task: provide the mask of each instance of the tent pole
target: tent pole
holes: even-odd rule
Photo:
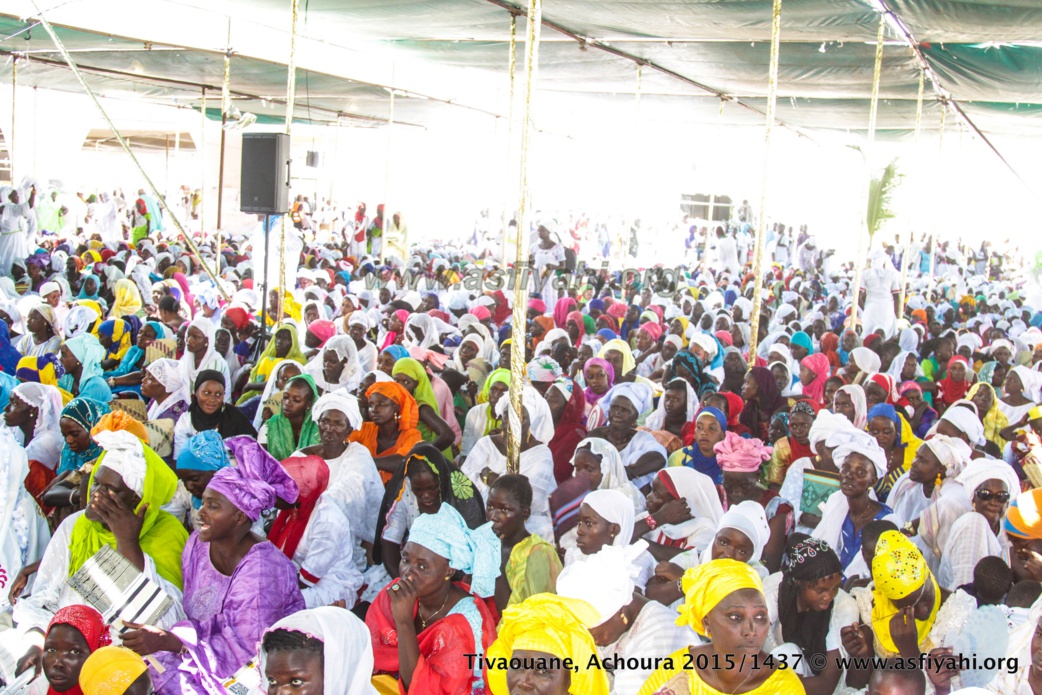
[[[774,0],[772,15],[772,36],[768,88],[767,114],[764,139],[765,145],[761,198],[753,262],[754,283],[749,352],[749,367],[755,366],[763,291],[763,258],[766,233],[768,190],[771,156],[771,139],[776,109],[780,46],[780,39],[782,0]]]
[[[224,186],[226,143],[226,128],[228,113],[230,107],[231,19],[229,15],[228,22],[228,41],[225,53],[222,89],[222,126],[220,144],[219,177],[217,205],[216,256],[217,267],[220,268],[221,248],[221,238]]]
[[[288,64],[287,90],[285,120],[285,134],[291,135],[295,104],[296,69],[295,64],[295,51],[299,10],[299,0],[292,0],[291,7],[291,27],[290,48]],[[286,218],[286,214],[282,212],[280,230],[279,267],[279,290],[283,295],[287,294],[285,272]],[[281,322],[285,314],[285,300],[280,296],[277,322]],[[267,293],[270,289],[266,286],[263,290]],[[264,263],[268,263],[267,255]]]
[[[201,172],[199,215],[200,232],[205,232],[205,213],[206,191],[206,144],[207,104],[206,87],[204,86],[201,91],[201,130],[200,141],[198,151],[200,160]]]
[[[909,266],[909,256],[911,248],[911,244],[914,233],[910,227],[906,238],[904,249],[902,253],[902,277],[900,299],[899,305],[903,316],[907,294],[907,285]],[[921,129],[925,75],[924,71],[920,69],[917,101],[916,114],[916,120],[914,141],[917,153]]]
[[[72,59],[64,45],[54,31],[50,23],[42,13],[36,0],[32,0],[34,7],[39,14],[40,23],[51,38],[56,47],[86,93],[100,113],[124,150],[128,155],[165,212],[169,214],[171,220],[190,251],[195,254],[204,270],[227,301],[231,303],[231,298],[225,291],[201,255],[190,235],[186,233],[175,212],[168,203],[165,196],[159,191],[133,152],[126,140],[119,131],[84,78],[78,67]]]
[[[711,192],[706,229],[706,236],[704,250],[702,258],[702,274],[705,275],[708,271],[709,254],[708,254],[710,234],[712,234],[714,229],[715,195],[715,189]],[[721,97],[716,128],[716,143],[720,143],[720,137],[722,129],[722,122],[726,100]]]
[[[942,102],[942,109],[941,113],[938,146],[938,169],[943,171],[943,163],[942,159],[943,153],[944,136],[946,124],[946,114],[948,106],[946,102]],[[937,222],[935,221],[931,231],[931,255],[929,267],[931,281],[936,274],[937,238]]]
[[[12,187],[16,187],[15,170],[15,144],[16,112],[16,101],[18,70],[18,61],[16,55],[12,61],[12,83],[11,112],[11,121],[10,136],[8,145],[11,182]]]
[[[514,284],[514,301],[512,318],[510,366],[511,370],[510,407],[509,416],[512,424],[508,429],[508,472],[517,473],[520,468],[522,407],[525,378],[525,360],[526,328],[529,269],[527,265],[528,234],[525,216],[528,200],[528,151],[530,147],[533,87],[537,78],[539,45],[542,16],[541,0],[529,0],[525,54],[524,108],[522,113],[519,170],[520,195],[517,221],[516,258]]]
[[[865,213],[863,219],[862,228],[864,233],[857,236],[857,257],[851,308],[850,329],[856,329],[859,310],[860,295],[864,261],[865,241],[872,242],[868,237],[868,224],[867,209],[871,188],[871,157],[874,152],[874,144],[877,121],[879,88],[883,54],[883,43],[885,35],[886,15],[881,13],[877,38],[868,133],[868,148],[865,156],[867,189],[864,200]]]
[[[381,231],[379,262],[383,265],[387,249],[388,237],[390,229],[390,225],[393,220],[393,214],[388,203],[390,195],[390,178],[392,163],[394,112],[395,97],[393,85],[394,80],[392,67],[392,86],[390,90],[387,129],[387,139],[386,143],[387,151],[385,157],[384,210]],[[408,261],[406,257],[403,261]]]
[[[508,69],[509,79],[508,128],[506,143],[506,168],[508,172],[512,163],[512,152],[515,110],[516,52],[517,14],[511,11],[510,26],[510,39]],[[509,248],[509,244],[506,231],[509,226],[503,226],[501,234],[502,262],[504,269],[508,264],[507,260]],[[508,173],[507,181],[511,178]],[[509,214],[513,214],[512,208]],[[514,259],[516,264],[518,259]]]

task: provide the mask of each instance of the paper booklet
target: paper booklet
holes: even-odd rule
[[[839,489],[840,482],[838,473],[814,469],[806,469],[803,473],[803,489],[800,504],[800,512],[818,516],[822,514],[821,507],[830,496]]]
[[[79,593],[87,604],[99,611],[107,624],[112,625],[118,621],[154,625],[173,606],[173,601],[158,584],[140,571],[112,547],[105,545],[68,579],[68,585]]]

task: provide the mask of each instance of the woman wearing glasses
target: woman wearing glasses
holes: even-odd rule
[[[953,592],[962,585],[973,583],[974,568],[984,556],[1001,556],[1008,564],[1010,560],[1010,543],[1001,525],[1011,499],[1015,499],[1020,490],[1017,474],[1009,464],[996,459],[978,459],[971,462],[956,479],[971,497],[973,512],[961,515],[952,525],[942,552],[937,579],[942,588]]]

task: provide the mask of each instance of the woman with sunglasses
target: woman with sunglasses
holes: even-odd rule
[[[1021,491],[1017,474],[1011,466],[1002,461],[991,459],[978,459],[971,462],[956,479],[971,497],[973,512],[962,515],[952,524],[942,551],[937,578],[941,587],[953,592],[962,585],[973,583],[974,568],[984,556],[1001,556],[1008,564],[1010,560],[1010,543],[1002,529],[1002,523],[1011,500]]]

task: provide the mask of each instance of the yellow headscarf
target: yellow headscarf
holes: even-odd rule
[[[689,342],[686,336],[686,333],[689,327],[690,323],[689,319],[683,316],[680,316],[673,319],[680,322],[682,326],[683,331],[679,337],[682,343],[682,347],[688,347]],[[670,328],[667,325],[667,334]]]
[[[147,671],[147,667],[142,657],[129,649],[121,646],[105,646],[94,651],[84,662],[80,672],[79,685],[84,695],[123,695],[126,691],[141,675]]]
[[[872,563],[872,575],[874,579],[872,621],[873,632],[880,645],[888,654],[897,654],[898,650],[890,634],[890,621],[900,610],[893,602],[924,590],[927,580],[933,584],[934,600],[930,616],[924,621],[916,620],[917,637],[921,647],[934,623],[941,604],[941,591],[919,549],[903,534],[897,531],[886,531],[879,537]]]
[[[611,350],[619,351],[623,355],[622,370],[622,375],[616,373],[616,384],[618,381],[619,377],[632,371],[636,365],[630,346],[624,341],[620,339],[614,339],[608,341],[601,349],[597,356],[598,358],[606,359],[606,353]]]
[[[119,318],[129,315],[136,315],[142,308],[142,300],[136,284],[133,280],[125,278],[116,282],[114,293],[115,299],[111,310],[109,314],[109,318]]]
[[[291,318],[299,323],[302,319],[302,307],[296,300],[292,294],[286,292],[278,287],[272,288],[279,297],[284,316]],[[272,326],[275,322],[275,317],[271,315],[266,315],[267,326]]]
[[[762,581],[756,571],[748,564],[729,559],[717,559],[685,571],[682,580],[682,587],[685,598],[684,604],[679,608],[680,616],[676,622],[679,626],[688,625],[703,637],[707,636],[703,622],[704,618],[727,596],[742,589],[755,589],[763,593]]]
[[[493,695],[509,695],[507,684],[507,669],[496,668],[495,660],[504,659],[508,662],[516,650],[537,651],[562,659],[569,658],[577,669],[570,674],[571,680],[568,692],[577,695],[609,695],[609,685],[604,671],[598,668],[588,668],[591,656],[597,655],[597,648],[587,626],[598,624],[600,614],[587,602],[546,593],[532,595],[522,603],[505,608],[496,641],[488,648],[486,656],[494,662],[487,669],[489,687]]]
[[[998,434],[1010,425],[1008,418],[1001,410],[998,405],[998,398],[993,387],[989,384],[984,382],[977,382],[968,391],[966,398],[971,399],[982,387],[991,390],[993,400],[992,407],[984,417],[983,422],[985,438],[994,443],[1002,450],[1007,442]]]
[[[142,551],[152,558],[160,575],[179,589],[183,587],[182,566],[182,554],[188,535],[183,524],[161,508],[172,500],[177,488],[178,479],[172,469],[148,445],[142,445],[146,468],[140,504],[133,510],[137,514],[143,506],[147,505],[139,538]],[[89,520],[84,514],[75,521],[69,541],[69,577],[73,574],[104,545],[116,548],[116,539],[113,533],[103,527],[101,523]],[[88,491],[93,490],[95,474],[104,465],[106,453],[97,460],[90,477]]]

